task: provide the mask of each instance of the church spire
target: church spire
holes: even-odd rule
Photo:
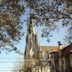
[[[35,27],[33,23],[33,21],[31,15],[29,21],[29,26],[28,31],[29,33],[36,34],[35,29]]]
[[[25,54],[24,55],[25,59],[38,58],[38,48],[37,37],[35,33],[35,29],[32,18],[30,15],[29,21],[28,30],[26,39],[26,43]]]

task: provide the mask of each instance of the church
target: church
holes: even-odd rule
[[[60,42],[59,41],[58,46],[39,46],[38,44],[37,35],[36,35],[34,26],[32,22],[32,20],[30,17],[28,28],[26,40],[26,46],[24,54],[24,72],[67,72],[68,69],[68,72],[71,72],[72,64],[72,44],[68,45],[70,46],[65,47],[64,48]],[[68,53],[68,55],[63,55],[65,52],[65,54],[68,52],[66,50],[70,51]],[[65,63],[64,65],[62,64]]]

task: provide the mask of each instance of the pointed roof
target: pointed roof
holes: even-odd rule
[[[34,27],[32,22],[32,18],[30,16],[29,21],[29,25],[28,32],[31,33],[35,34],[34,31]]]
[[[35,53],[39,50],[38,49],[37,37],[34,31],[34,29],[32,19],[30,14],[30,16],[28,26],[27,36],[26,39],[26,43],[25,54],[24,55],[26,59],[28,58],[32,58],[33,57],[37,58],[38,53]]]

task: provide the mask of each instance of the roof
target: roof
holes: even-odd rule
[[[50,53],[53,52],[59,52],[60,49],[57,47],[55,48],[53,48],[50,52]]]
[[[62,50],[67,50],[68,51],[72,50],[72,42],[71,44],[63,48]]]
[[[54,52],[58,52],[59,51],[58,46],[40,46],[40,51],[44,52],[42,51],[46,50],[44,51]]]
[[[66,55],[71,53],[72,49],[72,44],[69,45],[65,47],[61,50],[62,55]]]

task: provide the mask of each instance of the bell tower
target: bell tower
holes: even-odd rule
[[[29,24],[28,28],[26,40],[26,46],[24,56],[25,59],[38,59],[38,58],[39,54],[38,56],[39,51],[38,53],[39,49],[38,47],[37,36],[35,30],[35,28],[32,21],[32,18],[30,17],[29,22],[28,26]]]

